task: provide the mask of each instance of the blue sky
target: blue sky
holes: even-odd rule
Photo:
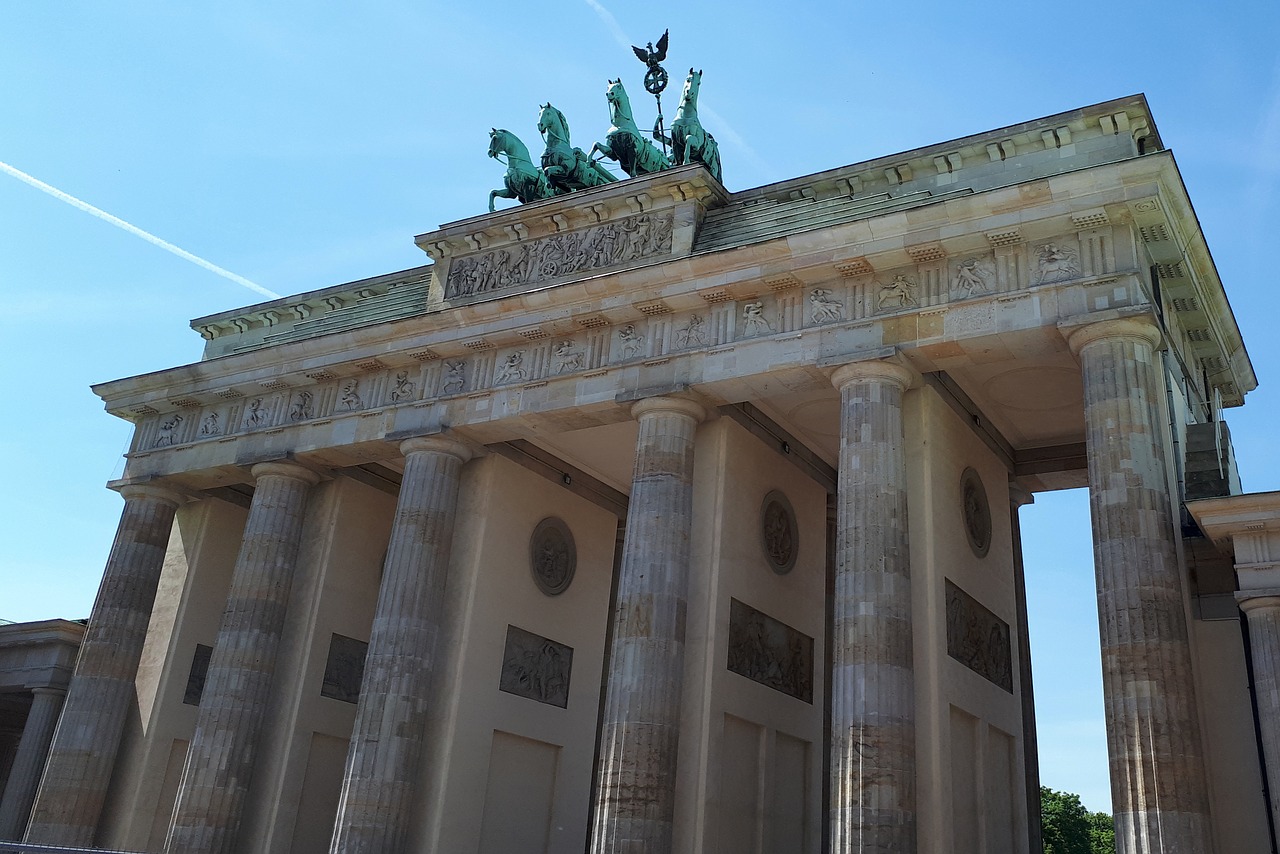
[[[642,68],[621,41],[644,43],[672,27],[669,69],[703,68],[702,118],[721,143],[727,187],[739,190],[1139,92],[1146,92],[1163,139],[1175,153],[1263,385],[1229,417],[1248,490],[1280,489],[1274,430],[1280,338],[1273,333],[1275,251],[1280,227],[1280,12],[1274,2],[1127,4],[1108,2],[1002,5],[737,2],[657,7],[591,2],[444,4],[433,2],[299,3],[13,2],[0,7],[0,161],[235,274],[284,295],[424,263],[412,235],[482,211],[502,169],[485,155],[489,127],[507,127],[535,148],[537,107],[548,99],[568,116],[576,143],[585,149],[606,130],[605,78],[624,76],[639,115],[652,115],[638,84]],[[186,324],[192,318],[260,300],[259,294],[0,172],[0,375],[9,413],[0,425],[0,449],[11,476],[0,502],[0,619],[87,616],[118,517],[119,499],[101,486],[119,472],[130,428],[102,412],[89,384],[198,360],[202,341]],[[1042,496],[1024,515],[1045,784],[1080,793],[1091,809],[1109,809],[1087,507],[1082,493]]]

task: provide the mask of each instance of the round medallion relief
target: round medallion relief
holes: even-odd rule
[[[567,525],[557,517],[544,518],[536,527],[530,539],[530,554],[532,575],[539,589],[549,597],[563,593],[571,583],[576,567],[576,547],[571,533]]]
[[[780,492],[775,490],[766,494],[762,507],[761,523],[762,545],[770,567],[778,574],[787,574],[795,565],[799,546],[798,528],[794,512],[788,499]]]
[[[992,519],[987,495],[980,476],[973,468],[966,468],[961,477],[961,501],[964,527],[970,545],[977,556],[984,557],[989,551],[992,535]]]

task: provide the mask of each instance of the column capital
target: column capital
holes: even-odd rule
[[[1144,342],[1153,347],[1159,343],[1162,335],[1153,317],[1144,314],[1096,321],[1065,329],[1068,344],[1074,354],[1078,357],[1085,347],[1098,341],[1110,339],[1121,339]]]
[[[1009,498],[1012,508],[1016,510],[1023,506],[1033,504],[1035,500],[1032,492],[1031,492],[1015,480],[1009,480]]]
[[[464,463],[470,460],[473,456],[471,449],[457,441],[439,436],[409,438],[401,442],[399,446],[400,453],[406,457],[414,453],[433,453],[454,456]]]
[[[301,481],[312,487],[321,480],[320,475],[310,469],[296,463],[283,461],[279,461],[258,463],[252,466],[251,473],[255,480],[268,476],[283,477]]]
[[[1261,588],[1236,591],[1235,596],[1241,610],[1246,613],[1257,610],[1280,609],[1280,588]]]
[[[117,492],[127,501],[137,499],[146,499],[164,502],[176,508],[185,503],[188,499],[178,491],[150,483],[138,483],[114,487]]]
[[[913,385],[917,376],[912,370],[897,362],[882,359],[866,360],[839,365],[831,374],[830,378],[833,385],[839,390],[849,383],[860,381],[877,381],[898,384],[904,392]]]
[[[699,423],[707,418],[707,410],[700,403],[684,398],[661,396],[640,399],[633,404],[630,411],[633,418],[637,419],[646,414],[657,412],[670,412],[685,415],[692,418]]]

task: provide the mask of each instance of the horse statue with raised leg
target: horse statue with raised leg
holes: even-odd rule
[[[504,129],[491,129],[488,155],[502,162],[501,155],[505,155],[507,168],[504,178],[504,189],[492,190],[489,195],[489,211],[493,213],[495,197],[518,199],[522,204],[552,197],[555,192],[545,173],[532,162],[528,149],[514,134]]]
[[[617,181],[616,177],[578,148],[571,146],[569,127],[564,115],[548,102],[540,108],[538,128],[547,144],[541,159],[542,168],[554,189],[560,193],[564,193]]]
[[[674,164],[678,166],[694,162],[703,164],[718,181],[722,181],[720,157],[717,144],[713,136],[702,127],[697,112],[697,101],[703,71],[691,69],[684,85],[681,100],[672,123],[670,138],[662,136],[659,128],[655,127],[654,136],[672,147]]]
[[[671,163],[667,156],[641,134],[634,120],[629,99],[620,79],[608,81],[606,95],[610,108],[611,126],[604,142],[595,142],[590,154],[594,160],[596,152],[619,163],[622,169],[631,177],[657,172],[670,168]]]

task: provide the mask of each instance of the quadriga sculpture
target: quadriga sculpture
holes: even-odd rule
[[[563,114],[548,102],[540,108],[538,128],[544,139],[546,146],[541,159],[542,168],[554,189],[560,194],[616,181],[616,177],[582,151],[571,144],[569,126]]]
[[[702,127],[697,113],[697,102],[703,71],[691,68],[685,82],[680,103],[671,126],[670,138],[662,137],[659,130],[655,128],[655,136],[672,146],[674,164],[678,166],[688,163],[702,163],[718,181],[722,181],[721,166],[718,145],[713,136]]]
[[[620,79],[608,81],[606,96],[610,109],[611,126],[604,142],[595,143],[591,151],[592,159],[598,151],[605,157],[616,160],[627,174],[632,177],[655,172],[670,168],[671,162],[658,148],[641,134],[634,120],[629,99]]]
[[[552,197],[555,192],[545,173],[532,162],[527,148],[516,135],[504,129],[491,129],[488,155],[502,162],[501,155],[505,155],[507,168],[504,178],[504,188],[491,191],[489,197],[489,211],[493,213],[495,198],[499,197],[518,200],[523,203]]]

